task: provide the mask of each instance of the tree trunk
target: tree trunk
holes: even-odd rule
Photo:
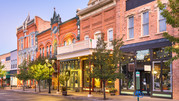
[[[23,91],[25,91],[25,81],[23,79]]]
[[[36,91],[36,80],[35,82],[35,93]]]
[[[38,82],[39,88],[39,92],[41,92],[40,87],[40,79]]]
[[[103,88],[104,100],[106,100],[106,96],[105,89],[105,81],[103,81]]]

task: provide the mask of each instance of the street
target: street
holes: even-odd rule
[[[62,97],[64,98],[53,96],[48,96],[36,94],[29,94],[23,93],[25,94],[21,93],[13,92],[2,90],[0,90],[0,101],[72,101],[71,99],[66,98]],[[80,100],[74,100],[73,101],[78,101]]]

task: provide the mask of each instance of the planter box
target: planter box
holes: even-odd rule
[[[67,96],[67,91],[62,91],[62,95],[65,96]]]

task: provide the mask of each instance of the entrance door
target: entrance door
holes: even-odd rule
[[[79,87],[79,82],[78,75],[78,71],[72,71],[71,74],[70,82],[71,86],[71,89],[74,90],[74,89]]]
[[[150,95],[150,81],[151,83],[150,76],[151,78],[150,73],[151,72],[141,71],[140,71],[140,89],[144,94],[145,95]]]

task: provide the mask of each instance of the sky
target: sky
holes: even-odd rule
[[[63,22],[67,20],[76,16],[76,11],[78,8],[82,9],[87,7],[87,4],[89,0],[0,0],[0,55],[11,51],[17,49],[17,45],[16,30],[17,27],[21,26],[24,21],[28,15],[28,12],[30,15],[31,20],[32,18],[33,20],[34,16],[38,16],[45,20],[50,21],[50,20],[53,16],[54,8],[54,6],[56,11],[61,17]]]

